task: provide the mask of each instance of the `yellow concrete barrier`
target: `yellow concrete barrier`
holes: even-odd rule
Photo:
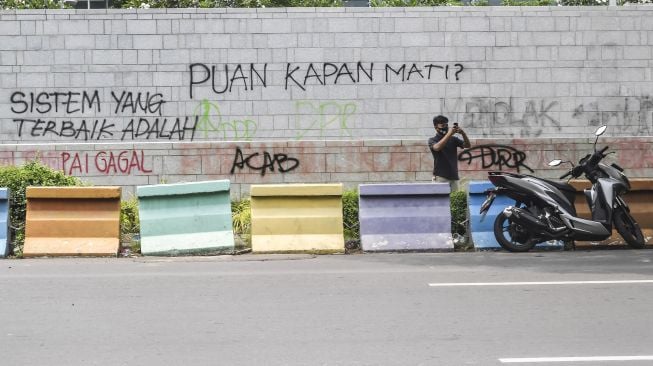
[[[26,193],[27,205],[25,241],[23,253],[25,257],[34,256],[116,256],[119,249],[119,224],[121,187],[28,187]]]
[[[652,245],[653,229],[653,179],[648,179],[636,178],[630,180],[631,186],[631,190],[623,196],[624,199],[631,209],[631,213],[640,226],[648,245]],[[585,197],[582,190],[591,188],[591,182],[584,180],[575,180],[570,182],[577,190],[575,204],[578,216],[589,219],[591,219],[591,213]],[[623,239],[613,227],[612,235],[609,239],[599,242],[586,242],[580,241],[575,244],[580,247],[586,246],[607,245],[626,245]]]
[[[252,251],[256,253],[283,253],[296,252],[319,253],[340,253],[344,252],[342,196],[343,189],[342,184],[281,184],[277,185],[252,185],[250,193],[251,197]]]

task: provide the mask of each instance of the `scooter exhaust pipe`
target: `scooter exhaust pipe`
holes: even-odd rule
[[[535,216],[531,214],[526,211],[516,207],[510,206],[503,210],[503,213],[512,221],[518,224],[526,227],[531,229],[546,230],[548,231],[548,227],[545,223],[541,221]]]
[[[559,228],[553,228],[548,225],[527,211],[520,208],[510,206],[505,208],[503,212],[510,220],[529,229],[548,233],[550,235],[554,238],[558,238],[562,237],[567,233],[567,229],[563,227]]]

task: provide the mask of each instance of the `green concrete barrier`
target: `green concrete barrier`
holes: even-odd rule
[[[27,204],[25,240],[23,255],[27,257],[36,256],[116,256],[119,249],[119,228],[121,187],[28,187],[26,192]]]
[[[185,255],[205,255],[229,253],[234,253],[234,241],[232,225],[230,193],[230,180],[225,180],[155,185],[137,187],[141,233],[141,252],[145,255],[160,255],[164,256]]]
[[[286,253],[295,252],[318,253],[340,253],[344,252],[342,196],[343,188],[342,184],[281,184],[277,185],[251,185],[251,201],[252,251],[256,253]]]

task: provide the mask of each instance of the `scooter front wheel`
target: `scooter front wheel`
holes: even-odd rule
[[[640,227],[633,217],[621,206],[613,211],[613,221],[617,231],[623,238],[630,247],[637,249],[644,249],[646,244],[644,237]]]
[[[532,249],[536,244],[536,242],[527,228],[513,222],[502,212],[498,214],[494,223],[494,235],[500,245],[505,249],[512,252],[526,252]]]

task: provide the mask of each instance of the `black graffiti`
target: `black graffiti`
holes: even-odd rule
[[[137,112],[162,115],[162,107],[166,102],[161,93],[152,93],[148,92],[144,93],[139,92],[135,94],[129,91],[122,91],[119,95],[113,91],[111,91],[111,95],[116,104],[114,112],[116,115],[122,113],[128,112],[134,114]]]
[[[27,94],[20,91],[13,92],[10,98],[11,105],[11,112],[18,114],[23,114],[28,112],[41,114],[64,112],[70,114],[79,112],[84,113],[90,111],[101,112],[101,106],[98,89],[90,93],[86,91],[80,93],[71,91],[63,92],[43,92],[37,93],[31,92]]]
[[[190,133],[189,141],[193,141],[195,133],[199,120],[199,116],[191,117],[187,116],[182,119],[178,117],[173,119],[163,118],[158,118],[150,119],[142,117],[137,119],[133,118],[122,131],[122,135],[121,140],[125,140],[126,137],[133,139],[144,138],[149,140],[150,138],[161,139],[167,138],[169,140],[175,138],[181,141],[187,138],[186,134]]]
[[[427,64],[420,67],[417,64],[413,63],[407,71],[408,64],[404,64],[396,68],[389,64],[385,64],[385,81],[390,82],[395,77],[399,78],[403,82],[411,80],[411,77],[415,78],[418,76],[422,79],[431,80],[434,69],[442,71],[446,80],[449,80],[452,71],[449,65],[443,65]],[[457,63],[454,66],[456,70],[453,76],[457,80],[459,80],[459,75],[464,69],[464,65]]]
[[[523,163],[526,159],[526,154],[512,147],[503,145],[481,145],[472,148],[463,150],[458,156],[458,160],[470,164],[475,159],[481,159],[483,169],[487,169],[496,166],[499,170],[503,170],[504,167],[515,169],[519,172],[521,167],[528,169],[532,173],[535,171]]]
[[[203,84],[211,79],[211,86],[214,93],[221,94],[232,91],[233,86],[237,83],[243,86],[247,91],[249,81],[249,90],[254,90],[255,82],[264,87],[267,87],[267,63],[263,64],[262,76],[259,68],[252,63],[245,67],[238,63],[231,71],[228,64],[224,64],[224,72],[223,87],[216,89],[216,78],[219,85],[222,72],[217,69],[216,65],[208,66],[202,63],[194,63],[189,66],[190,76],[190,98],[193,99],[193,86]],[[245,75],[243,69],[248,67],[249,77]]]
[[[337,64],[331,63],[324,63],[318,64],[310,63],[305,70],[300,66],[294,66],[288,62],[286,66],[285,87],[286,91],[290,86],[296,86],[306,91],[306,86],[311,84],[318,85],[337,85],[340,80],[348,81],[352,83],[371,82],[375,82],[375,75],[382,71],[384,74],[386,84],[394,81],[403,82],[413,81],[422,79],[429,80],[436,77],[434,70],[441,70],[445,79],[449,81],[450,75],[459,81],[459,73],[464,70],[464,66],[458,63],[453,66],[458,70],[453,75],[449,65],[439,65],[431,64],[419,65],[415,63],[395,65],[386,63],[382,68],[375,69],[374,63],[363,63],[359,61],[354,65],[350,66],[346,63]]]
[[[311,85],[323,86],[330,85],[365,83],[372,83],[376,80],[383,80],[387,83],[396,82],[413,82],[419,80],[431,80],[437,78],[448,80],[459,80],[460,73],[464,71],[464,67],[461,63],[440,65],[429,63],[422,64],[412,63],[375,65],[375,63],[358,61],[349,63],[316,62],[297,64],[285,63],[284,90],[295,87],[305,90]],[[246,91],[252,91],[257,86],[267,89],[268,83],[268,64],[258,65],[253,63],[245,64],[239,64],[207,65],[203,63],[191,63],[189,67],[189,98],[194,99],[196,88],[203,86],[210,87],[213,93],[218,94],[231,93],[236,88],[242,88]]]
[[[348,80],[354,83],[360,83],[363,78],[367,78],[370,82],[373,81],[373,77],[374,63],[369,63],[369,67],[361,62],[358,62],[355,67],[351,67],[346,63],[337,64],[326,62],[316,65],[311,62],[305,70],[302,70],[300,66],[293,67],[291,63],[286,64],[285,89],[287,90],[290,82],[296,86],[300,87],[302,90],[306,90],[306,85],[314,84],[317,85],[326,85],[331,83],[336,86],[340,79]],[[298,75],[293,75],[298,72],[299,71]],[[299,78],[299,82],[295,77]]]
[[[15,119],[13,120],[18,126],[18,137],[22,137],[24,133],[32,137],[45,137],[49,136],[70,137],[76,139],[83,139],[84,141],[93,140],[99,140],[103,138],[110,138],[114,135],[110,130],[116,125],[108,123],[106,119],[98,120],[82,120],[76,123],[72,121],[59,121],[36,119]]]
[[[234,174],[237,167],[240,171],[246,167],[250,169],[260,171],[261,176],[264,176],[269,169],[270,173],[275,171],[275,165],[279,173],[285,173],[296,169],[299,165],[299,160],[282,153],[272,155],[266,151],[263,153],[262,160],[263,160],[260,165],[256,165],[252,160],[260,156],[258,152],[248,155],[245,157],[239,147],[237,147],[235,156],[230,173],[230,174]]]

